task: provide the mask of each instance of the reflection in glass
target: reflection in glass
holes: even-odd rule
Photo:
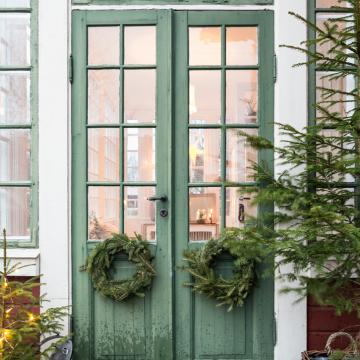
[[[316,24],[320,29],[325,30],[325,21],[332,27],[336,24],[338,28],[337,32],[342,31],[347,26],[346,22],[342,21],[335,21],[339,18],[343,18],[344,15],[340,13],[341,14],[332,13],[334,14],[324,13],[318,13],[316,16]],[[336,47],[336,52],[331,52],[331,49],[335,46],[334,41],[331,40],[327,41],[322,41],[316,44],[316,51],[324,55],[329,58],[334,58],[338,55],[339,47]],[[336,37],[336,33],[332,33]]]
[[[30,130],[12,129],[4,129],[0,131],[0,181],[23,181],[30,180]]]
[[[126,128],[124,134],[124,175],[125,181],[155,181],[155,129],[151,128]]]
[[[112,26],[110,27],[88,27],[88,64],[91,65],[115,65],[119,64],[119,49],[120,45],[119,42],[120,36],[119,27]]]
[[[132,238],[135,238],[135,233],[141,235],[142,238],[149,241],[156,241],[155,209],[156,203],[147,200],[148,197],[155,195],[155,187],[151,186],[138,186],[136,187],[125,187],[124,192],[124,230],[127,235]]]
[[[201,124],[220,123],[221,119],[221,72],[216,70],[195,70],[189,72],[189,119],[190,123]]]
[[[19,240],[29,240],[30,236],[30,188],[24,187],[0,187],[0,225],[1,229],[6,229],[8,239]]]
[[[253,182],[255,173],[252,167],[254,162],[257,162],[258,153],[256,149],[250,146],[245,136],[239,135],[238,133],[238,129],[228,129],[226,133],[227,138],[226,141],[226,173],[227,181],[236,182]],[[244,131],[253,136],[257,136],[257,130],[253,129],[249,129]]]
[[[221,129],[189,129],[189,172],[190,182],[214,182],[222,180],[220,171],[221,163]]]
[[[0,66],[25,66],[30,65],[30,14],[8,13],[2,13],[0,16]]]
[[[257,216],[257,206],[252,204],[253,196],[255,195],[249,194],[241,194],[238,188],[228,187],[226,190],[226,204],[225,208],[226,220],[226,227],[234,227],[243,228],[246,222]]]
[[[226,70],[226,123],[233,123],[242,124],[251,123],[256,123],[258,110],[258,72],[255,70]]]
[[[221,27],[189,27],[189,65],[221,65]]]
[[[103,240],[111,236],[112,233],[118,233],[120,229],[119,221],[120,217],[120,188],[111,186],[92,186],[88,188],[88,240]]]
[[[0,72],[0,124],[22,124],[30,122],[30,72],[16,72],[8,71],[6,72]]]
[[[119,130],[110,128],[101,128],[97,129],[88,129],[88,181],[119,181]]]
[[[216,187],[191,187],[189,190],[189,241],[200,241],[209,240],[212,238],[217,238],[219,234],[220,225],[220,211],[221,207],[220,202],[220,188]]]
[[[119,70],[90,70],[88,73],[88,123],[96,124],[103,123],[119,123]]]
[[[0,7],[10,8],[25,7],[30,7],[30,0],[0,0]]]
[[[124,90],[124,116],[125,122],[132,123],[151,123],[155,122],[155,115],[156,103],[155,99],[156,89],[156,70],[125,70],[124,75],[125,79]]]
[[[226,27],[226,61],[227,65],[256,65],[258,62],[258,48],[257,31],[257,27]]]
[[[319,8],[329,8],[333,6],[341,6],[343,7],[347,5],[344,5],[344,2],[339,2],[339,0],[316,0],[316,7]]]
[[[127,26],[124,28],[125,58],[125,64],[141,64],[152,65],[156,64],[156,26]]]
[[[333,79],[328,76],[332,73],[320,72],[319,70],[316,74],[316,86],[327,89],[341,91],[345,94],[332,94],[330,97],[326,90],[318,89],[316,91],[317,102],[322,102],[321,106],[324,107],[332,112],[337,112],[340,116],[345,117],[347,113],[353,110],[355,105],[353,96],[346,96],[345,92],[351,93],[355,87],[355,83],[354,78],[348,77],[340,77]],[[320,118],[325,115],[318,110],[317,109],[317,117]]]

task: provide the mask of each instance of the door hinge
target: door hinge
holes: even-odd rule
[[[278,76],[277,72],[278,72],[277,66],[278,68],[277,63],[277,58],[276,54],[274,54],[273,63],[273,80],[275,84],[277,80],[277,74]]]
[[[275,315],[273,318],[273,345],[275,346],[277,342],[277,320]]]
[[[73,81],[73,57],[71,54],[69,57],[69,62],[68,66],[69,72],[69,81],[72,85]]]

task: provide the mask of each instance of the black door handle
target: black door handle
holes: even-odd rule
[[[168,199],[169,198],[165,195],[162,195],[158,196],[152,196],[147,198],[147,200],[152,201],[157,201],[166,202]]]

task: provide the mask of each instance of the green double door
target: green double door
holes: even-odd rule
[[[136,11],[73,11],[72,36],[73,75],[72,88],[72,223],[73,333],[75,345],[75,359],[90,360],[115,360],[226,359],[273,360],[274,334],[273,311],[273,281],[260,279],[243,307],[229,312],[223,307],[216,307],[215,301],[193,292],[182,284],[190,279],[181,269],[183,249],[202,246],[209,238],[216,238],[225,226],[243,227],[247,216],[260,216],[265,209],[254,208],[250,198],[239,194],[238,188],[255,186],[250,167],[253,161],[266,162],[271,169],[272,154],[253,150],[239,130],[272,138],[273,104],[273,19],[271,11],[203,11],[140,10]],[[79,270],[95,245],[114,232],[124,232],[131,236],[139,234],[150,243],[157,275],[145,298],[134,298],[122,303],[115,303],[94,291],[87,275]],[[120,255],[112,269],[113,278],[126,278],[133,274],[134,266]],[[217,271],[225,276],[231,276],[231,259],[223,258],[216,262]],[[165,201],[149,201],[154,195],[167,197]]]

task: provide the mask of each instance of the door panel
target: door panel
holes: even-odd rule
[[[212,237],[216,238],[225,226],[244,226],[244,216],[257,215],[272,209],[253,208],[248,197],[237,194],[237,187],[256,186],[247,167],[252,160],[264,161],[271,167],[272,153],[254,151],[237,132],[241,130],[265,136],[272,141],[273,101],[272,96],[273,34],[272,13],[267,11],[256,12],[147,10],[143,11],[74,11],[72,36],[74,69],[72,93],[72,195],[73,327],[76,359],[92,360],[107,359],[181,360],[196,359],[224,359],[273,360],[273,285],[271,280],[261,280],[242,308],[227,312],[225,308],[183,286],[190,278],[179,269],[183,265],[182,254],[186,248],[201,246]],[[115,303],[94,291],[87,274],[78,270],[97,243],[117,231],[133,236],[135,231],[149,241],[157,274],[144,299],[135,298],[123,303]],[[111,277],[124,278],[132,276],[135,267],[120,255],[112,268]],[[225,256],[216,261],[217,272],[231,277],[233,260]],[[167,194],[169,201],[155,204],[146,199],[153,194]],[[168,209],[168,217],[158,216],[162,208]]]

